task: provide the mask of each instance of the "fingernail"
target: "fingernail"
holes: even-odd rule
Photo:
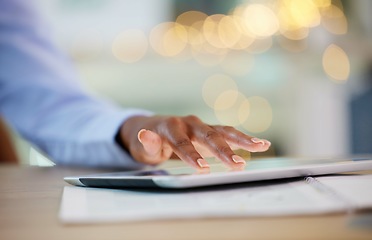
[[[142,137],[143,133],[147,131],[146,129],[142,129],[138,132],[137,137],[140,143],[144,143],[142,141],[143,137],[143,135]]]
[[[208,163],[205,159],[200,158],[196,160],[196,161],[201,168],[209,168],[209,164]]]
[[[234,155],[233,154],[232,159],[235,163],[241,163],[246,164],[246,162],[243,158],[238,155]]]
[[[251,138],[251,141],[254,143],[262,143],[264,146],[265,143],[263,139],[255,138]]]
[[[138,140],[143,144],[144,139],[152,139],[156,138],[156,134],[150,130],[145,129],[141,129],[138,133],[137,136]]]

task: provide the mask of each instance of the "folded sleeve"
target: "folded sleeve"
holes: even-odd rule
[[[0,112],[3,118],[18,132],[26,139],[50,156],[57,164],[86,166],[121,167],[131,169],[143,167],[134,160],[131,156],[115,142],[115,137],[120,127],[129,117],[137,115],[151,115],[152,113],[139,109],[122,109],[108,102],[89,95],[80,86],[75,72],[70,62],[57,48],[50,37],[50,31],[33,9],[34,0],[0,0]]]

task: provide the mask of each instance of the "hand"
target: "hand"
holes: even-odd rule
[[[245,165],[245,160],[233,152],[233,149],[243,149],[252,152],[260,152],[265,151],[270,147],[271,143],[266,140],[251,137],[229,126],[209,125],[205,124],[198,118],[194,116],[179,117],[171,116],[136,116],[127,120],[120,129],[120,136],[124,145],[135,159],[139,162],[153,165],[161,163],[171,158],[179,158],[198,170],[202,171],[209,170],[208,162],[203,158],[214,156],[221,160],[224,164],[233,169],[242,169]]]

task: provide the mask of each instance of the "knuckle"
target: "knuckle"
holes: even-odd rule
[[[186,120],[190,122],[200,122],[200,120],[197,116],[193,115],[189,115],[185,117]]]
[[[231,149],[227,146],[219,146],[218,145],[217,150],[220,155],[224,155],[230,153],[231,151]]]
[[[191,145],[191,143],[189,139],[185,138],[180,138],[182,139],[176,139],[174,142],[174,146],[177,147],[181,147]]]
[[[226,132],[231,132],[235,130],[235,128],[231,126],[222,126],[222,130]]]
[[[208,142],[208,140],[215,139],[221,135],[216,131],[212,130],[208,130],[210,131],[207,131],[205,135],[205,138]]]
[[[183,122],[182,121],[179,117],[177,117],[171,116],[173,117],[168,117],[165,121],[165,125],[170,127],[179,125]]]

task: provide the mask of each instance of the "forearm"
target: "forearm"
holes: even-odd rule
[[[115,135],[127,118],[136,115],[146,115],[150,113],[142,110],[130,109],[121,110],[113,105],[91,97],[81,92],[64,92],[43,86],[33,85],[26,89],[20,88],[2,96],[0,106],[1,112],[6,121],[24,137],[49,155],[55,163],[64,164],[98,166],[119,166],[129,168],[140,167],[115,141]]]

